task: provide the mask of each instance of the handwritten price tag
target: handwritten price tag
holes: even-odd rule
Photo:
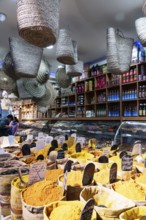
[[[133,160],[132,156],[128,155],[126,155],[122,157],[122,171],[131,171],[133,166]]]
[[[117,164],[115,163],[113,163],[110,169],[110,183],[114,183],[117,179]]]
[[[83,175],[83,179],[82,180],[83,186],[86,186],[91,184],[92,182],[95,170],[95,166],[94,163],[88,163],[85,167]]]
[[[45,179],[46,174],[46,170],[47,166],[46,162],[36,162],[38,163],[31,164],[30,167],[29,176],[28,185],[32,185],[32,184],[40,181]]]
[[[45,144],[44,139],[39,139],[36,143],[36,150],[39,150],[44,148],[45,146]]]
[[[93,211],[94,209],[94,199],[89,199],[91,200],[88,200],[83,209],[81,213],[80,220],[91,220]]]

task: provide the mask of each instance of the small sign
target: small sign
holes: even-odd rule
[[[100,156],[98,159],[98,162],[101,163],[108,163],[109,162],[108,157],[107,157],[103,155],[104,156]]]
[[[70,172],[71,171],[71,167],[73,162],[72,160],[68,160],[65,165],[64,168],[64,174],[66,171]]]
[[[115,163],[113,163],[110,169],[110,183],[112,183],[116,182],[117,178],[117,164]]]
[[[44,137],[44,136],[43,132],[39,132],[38,135],[38,139],[43,139]]]
[[[68,149],[68,147],[67,143],[65,143],[62,145],[62,149],[65,151],[69,150]]]
[[[36,143],[36,150],[39,150],[44,148],[45,146],[44,139],[39,139]]]
[[[119,155],[119,158],[123,159],[121,158],[129,153],[125,152],[127,151],[122,151]]]
[[[95,170],[95,166],[94,163],[88,163],[85,167],[84,169],[82,182],[83,186],[86,186],[91,184],[92,182]]]
[[[87,201],[81,213],[80,220],[91,220],[94,208],[94,199],[91,199]]]
[[[63,136],[59,136],[58,140],[58,144],[62,145],[65,141],[65,137]]]
[[[141,217],[140,220],[146,220],[146,215],[145,215]]]
[[[135,142],[134,147],[133,145],[132,155],[141,155],[142,153],[142,146],[140,141],[136,141],[138,142]]]
[[[75,148],[77,153],[80,152],[81,152],[81,144],[79,143],[77,143]]]
[[[65,158],[65,154],[63,150],[59,150],[58,152],[57,159],[64,159]]]
[[[82,147],[84,145],[86,141],[85,137],[78,137],[76,141],[76,142],[81,144]]]
[[[47,166],[46,162],[36,162],[38,163],[31,164],[30,167],[29,176],[28,185],[32,185],[32,184],[40,181],[45,179],[46,174],[46,170]]]
[[[133,166],[133,157],[129,155],[126,155],[122,157],[122,171],[131,171]]]
[[[51,136],[47,136],[45,139],[45,144],[47,145],[51,143],[53,139],[53,137]]]

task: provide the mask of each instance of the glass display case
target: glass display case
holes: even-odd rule
[[[135,142],[139,140],[140,140],[142,145],[142,148],[143,154],[146,150],[146,122],[136,121],[125,121],[124,123],[123,121],[117,130],[116,134],[114,138],[114,144],[120,145],[119,146],[121,151],[122,150],[126,150],[131,151]]]

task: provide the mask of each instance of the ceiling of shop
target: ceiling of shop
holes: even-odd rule
[[[100,58],[106,55],[106,28],[110,26],[116,27],[123,31],[124,35],[132,37],[137,38],[135,28],[135,20],[140,17],[143,16],[142,12],[142,8],[143,0],[61,0],[60,17],[60,28],[70,28],[73,39],[78,41],[79,50],[79,57],[85,61],[89,61]],[[5,13],[7,15],[7,19],[4,23],[0,23],[0,58],[3,58],[9,49],[8,42],[8,36],[17,36],[18,34],[17,28],[16,9],[16,0],[0,0],[0,11]],[[57,64],[54,60],[55,58],[55,48],[52,50],[45,49],[44,53],[47,58],[52,66],[52,69],[54,72]]]

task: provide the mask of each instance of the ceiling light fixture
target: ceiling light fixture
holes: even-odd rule
[[[2,12],[0,12],[0,21],[1,23],[5,21],[7,17],[6,14],[5,14]]]
[[[46,48],[48,49],[53,49],[54,45],[51,45]]]

